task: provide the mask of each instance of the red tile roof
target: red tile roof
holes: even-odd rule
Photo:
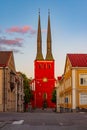
[[[62,79],[62,76],[58,76],[57,79],[60,80]]]
[[[67,54],[68,57],[71,63],[72,67],[87,67],[87,54]]]
[[[0,51],[0,67],[7,66],[10,56],[12,53],[12,51]]]

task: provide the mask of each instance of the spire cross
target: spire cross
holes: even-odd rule
[[[50,9],[48,9],[48,15],[50,15]]]
[[[40,14],[40,7],[39,9],[39,16]]]

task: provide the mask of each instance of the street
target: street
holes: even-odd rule
[[[56,113],[49,109],[47,110],[35,110],[31,112],[19,113],[10,112],[0,113],[0,130],[87,130],[87,113],[83,112],[85,113]]]

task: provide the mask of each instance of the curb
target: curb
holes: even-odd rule
[[[0,122],[0,128],[4,127],[7,123],[8,122]]]

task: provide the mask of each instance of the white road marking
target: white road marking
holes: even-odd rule
[[[18,120],[20,121],[15,121],[11,124],[21,124],[25,121],[24,120]]]

